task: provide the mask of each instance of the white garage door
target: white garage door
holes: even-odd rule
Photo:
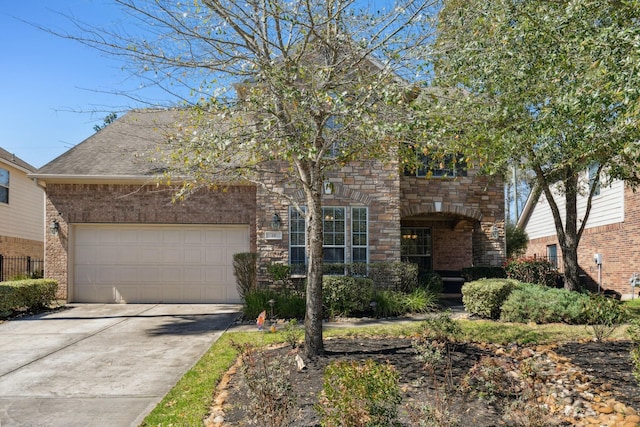
[[[72,257],[74,267],[73,302],[126,303],[236,303],[240,301],[236,288],[232,265],[234,253],[249,252],[249,226],[131,225],[76,225],[73,229],[74,252]]]

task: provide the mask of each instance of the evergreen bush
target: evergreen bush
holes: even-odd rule
[[[509,279],[483,279],[465,283],[462,287],[463,303],[467,312],[484,318],[495,319],[499,318],[502,305],[506,300],[509,295],[517,286],[517,282]]]

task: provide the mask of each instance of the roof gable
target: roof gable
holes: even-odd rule
[[[153,159],[157,156],[159,147],[167,140],[169,134],[175,130],[182,117],[183,110],[175,109],[161,110],[155,109],[133,110],[37,170],[33,175],[39,178],[55,176],[74,177],[152,177],[165,168]]]

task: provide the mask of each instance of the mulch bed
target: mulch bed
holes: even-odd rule
[[[352,337],[325,339],[325,354],[308,362],[303,372],[296,369],[294,352],[289,346],[266,350],[264,358],[278,357],[290,364],[290,382],[297,398],[293,419],[286,425],[301,427],[315,427],[320,425],[320,419],[314,407],[322,390],[324,369],[330,363],[341,360],[362,360],[371,359],[384,363],[391,363],[399,371],[402,400],[398,426],[421,426],[425,418],[421,409],[428,403],[450,413],[449,419],[457,419],[457,425],[478,427],[489,426],[518,425],[513,416],[532,408],[526,406],[518,411],[508,411],[511,402],[499,399],[491,403],[461,387],[473,366],[484,356],[497,357],[508,363],[519,363],[526,359],[533,360],[540,378],[546,378],[538,390],[538,403],[532,407],[543,407],[552,413],[545,416],[544,425],[576,425],[589,415],[591,402],[582,407],[582,399],[578,394],[578,388],[583,395],[592,395],[595,402],[613,398],[632,409],[640,409],[640,388],[633,376],[629,353],[630,341],[585,342],[567,343],[556,347],[548,346],[528,347],[481,345],[457,343],[452,348],[450,373],[454,386],[448,391],[446,401],[440,388],[434,387],[434,378],[430,377],[418,359],[410,338]],[[218,407],[212,409],[209,425],[238,426],[265,425],[252,418],[247,387],[244,377],[239,370],[228,378],[228,383],[223,391],[225,397],[217,399]],[[444,385],[443,371],[435,379],[435,384]],[[217,413],[216,423],[212,421]]]

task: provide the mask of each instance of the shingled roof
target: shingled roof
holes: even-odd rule
[[[12,165],[17,167],[23,169],[28,172],[33,172],[36,168],[19,158],[13,154],[1,148],[0,149],[0,163],[4,163]]]
[[[163,170],[163,165],[151,159],[158,157],[158,149],[183,118],[183,110],[175,109],[146,109],[132,111],[104,128],[55,159],[40,168],[30,176],[43,179],[59,177],[72,178],[111,178],[115,179],[129,177],[150,178]]]

